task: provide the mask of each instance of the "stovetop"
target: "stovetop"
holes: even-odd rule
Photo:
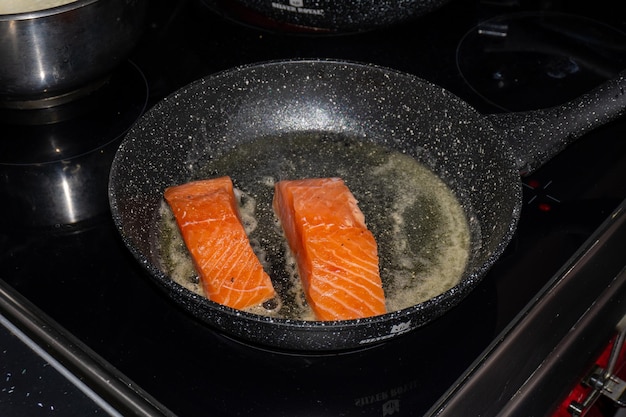
[[[626,118],[621,118],[587,135],[524,180],[524,205],[518,230],[506,252],[467,299],[439,319],[400,338],[371,348],[350,352],[315,354],[279,352],[235,341],[203,325],[175,306],[152,282],[124,246],[105,207],[97,206],[91,215],[70,224],[22,224],[20,214],[5,205],[0,240],[0,278],[178,416],[211,415],[344,415],[423,415],[515,317],[626,196]],[[283,34],[244,25],[214,12],[199,1],[150,1],[144,35],[130,60],[118,72],[130,72],[145,80],[146,108],[193,80],[238,65],[274,59],[312,57],[335,58],[369,62],[409,72],[447,88],[486,114],[553,104],[582,93],[626,66],[625,14],[617,12],[613,3],[519,1],[453,2],[415,21],[362,34],[338,35]],[[554,19],[565,16],[568,34],[572,21],[583,22],[585,30],[606,29],[609,46],[598,46],[571,54],[569,38],[566,57],[548,58],[525,40],[523,50],[494,55],[468,51],[476,46],[474,27],[485,20],[484,30],[502,30],[502,22],[528,22],[538,11],[549,12]],[[29,411],[42,409],[29,389],[30,380],[15,377],[23,367],[0,362],[0,409],[3,415],[18,415],[29,404]],[[34,127],[3,121],[14,142],[21,129],[47,132],[65,125],[72,132],[59,134],[63,137],[85,131],[83,115],[74,120]],[[42,163],[18,146],[10,148],[23,164]],[[60,415],[70,415],[59,398],[46,398]],[[113,147],[122,139],[124,127],[107,133]],[[547,67],[556,87],[544,84]],[[14,376],[3,385],[2,372]],[[69,156],[85,155],[82,149]],[[533,85],[535,75],[542,79]]]

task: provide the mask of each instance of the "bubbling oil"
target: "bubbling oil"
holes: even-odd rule
[[[381,145],[347,137],[316,133],[286,137],[270,137],[239,145],[221,155],[217,155],[197,174],[196,179],[228,175],[232,178],[239,203],[240,215],[253,249],[271,278],[278,294],[278,299],[250,310],[254,313],[289,319],[314,320],[314,315],[307,304],[298,274],[296,262],[290,251],[272,207],[274,184],[280,180],[328,177],[341,177],[358,200],[369,228],[376,238],[380,260],[379,265],[388,311],[395,311],[420,303],[438,295],[459,283],[469,258],[470,232],[464,210],[448,186],[430,170],[414,158]],[[167,204],[163,201],[160,214],[160,258],[165,272],[181,285],[199,294],[204,294],[195,269]]]

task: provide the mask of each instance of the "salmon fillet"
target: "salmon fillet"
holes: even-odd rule
[[[164,193],[165,199],[171,208],[185,243],[190,253],[207,297],[213,301],[237,309],[245,309],[259,304],[275,296],[275,291],[271,281],[251,247],[238,213],[237,201],[234,194],[232,181],[228,176],[213,179],[201,180],[167,188]]]
[[[277,182],[275,186],[273,208],[279,219],[290,248],[295,257],[306,297],[318,320],[340,320],[362,318],[386,313],[384,293],[380,276],[377,246],[375,239],[366,226],[364,216],[357,205],[357,201],[341,178],[321,178]]]

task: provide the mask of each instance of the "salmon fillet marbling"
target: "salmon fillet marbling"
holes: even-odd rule
[[[273,207],[279,219],[292,253],[295,257],[306,297],[318,320],[344,320],[380,315],[386,312],[384,293],[379,272],[377,244],[372,234],[366,227],[364,216],[357,205],[357,201],[341,178],[320,178],[284,181],[276,183]]]
[[[239,217],[238,208],[232,182],[228,176],[213,179],[199,180],[168,188],[164,191],[164,196],[173,213],[184,241],[190,253],[207,297],[216,302],[237,309],[245,309],[259,304],[274,297],[275,291],[271,281],[251,247],[247,236]]]

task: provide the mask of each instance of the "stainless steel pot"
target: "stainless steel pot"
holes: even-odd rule
[[[97,87],[98,83],[119,64],[125,60],[141,34],[147,0],[79,0],[72,3],[48,9],[22,13],[0,15],[0,102],[0,106],[14,108],[39,108],[50,107],[73,99],[79,91],[89,91]]]

